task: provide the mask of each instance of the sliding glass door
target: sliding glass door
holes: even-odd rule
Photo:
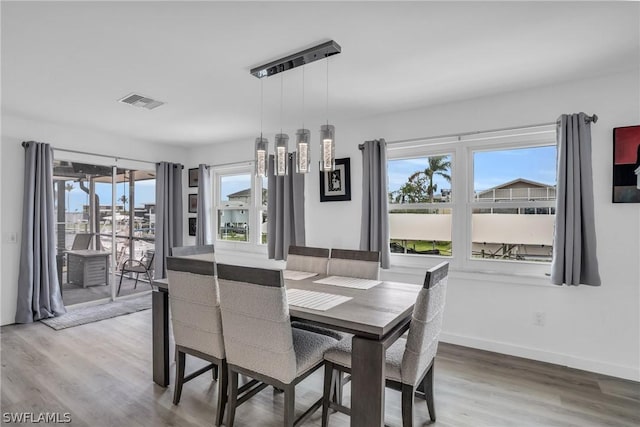
[[[65,306],[150,291],[149,276],[128,271],[127,266],[147,265],[150,276],[153,269],[152,261],[145,263],[149,258],[153,259],[155,227],[155,172],[109,165],[92,164],[90,160],[78,159],[64,160],[56,158],[54,162],[54,180],[57,226],[57,259],[59,279]]]

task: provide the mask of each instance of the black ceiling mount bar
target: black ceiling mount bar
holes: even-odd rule
[[[300,66],[341,53],[341,46],[332,40],[285,57],[254,68],[250,70],[250,74],[258,78],[268,77],[288,70]]]

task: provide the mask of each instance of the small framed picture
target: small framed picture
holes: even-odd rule
[[[198,168],[193,168],[188,170],[188,186],[191,187],[198,187]]]
[[[640,126],[635,126],[619,127],[613,129],[613,203],[640,203]]]
[[[194,217],[190,217],[192,218],[188,218],[188,228],[189,236],[195,236],[196,234],[196,218]]]
[[[320,171],[320,202],[335,201],[346,201],[351,200],[350,173],[350,158],[335,159],[335,170],[331,172],[324,172]]]
[[[188,212],[191,213],[197,213],[197,194],[189,194],[188,197]]]

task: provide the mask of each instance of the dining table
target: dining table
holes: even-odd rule
[[[287,291],[294,289],[344,296],[351,298],[326,310],[307,308],[289,304],[290,319],[300,321],[352,334],[351,412],[350,425],[360,427],[384,426],[385,366],[386,350],[408,329],[415,301],[421,286],[414,284],[381,280],[377,285],[366,289],[329,285],[316,282],[327,277],[321,274],[298,280],[284,279]],[[154,289],[152,293],[153,381],[164,388],[169,385],[169,288],[167,279],[154,280]]]

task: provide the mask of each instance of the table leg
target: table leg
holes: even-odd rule
[[[385,362],[385,355],[386,351],[382,342],[354,336],[352,340],[351,419],[350,423],[351,427],[380,427],[384,425]]]
[[[169,318],[168,295],[167,291],[157,290],[152,291],[152,344],[153,376],[153,381],[159,385],[165,387],[169,385]]]

